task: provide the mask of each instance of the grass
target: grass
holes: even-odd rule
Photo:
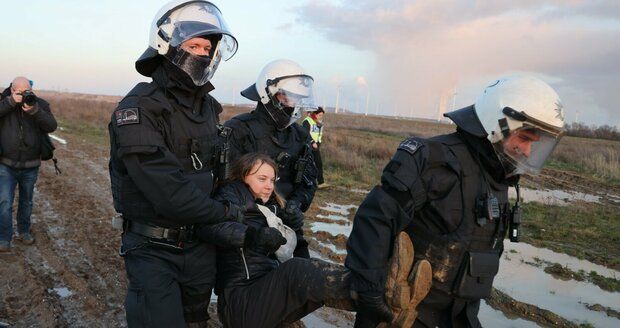
[[[455,126],[431,121],[419,121],[360,115],[327,113],[326,118],[326,127],[322,151],[326,181],[333,185],[369,189],[380,182],[381,171],[395,151],[398,144],[408,136],[420,136],[425,137],[454,131]],[[524,241],[539,247],[545,247],[593,261],[616,269],[620,269],[620,233],[619,229],[620,215],[616,208],[607,208],[603,205],[583,204],[561,207],[529,203],[524,205]],[[574,172],[594,178],[608,185],[620,185],[620,141],[564,137],[548,163],[547,168]],[[53,111],[66,133],[74,133],[93,142],[104,145],[108,142],[107,127],[111,114],[120,98],[82,95],[50,94],[45,97],[51,103]],[[221,117],[222,122],[235,115],[253,110],[249,107],[225,107]]]
[[[599,179],[615,185],[620,184],[620,141],[571,137],[564,137],[559,144],[552,155],[547,166],[574,171],[587,174]]]
[[[558,252],[564,253],[615,269],[620,269],[620,213],[617,209],[594,204],[584,204],[564,206],[547,205],[538,203],[525,203],[523,207],[523,241],[538,247],[545,247]]]

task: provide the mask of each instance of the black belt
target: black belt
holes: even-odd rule
[[[167,228],[155,226],[125,219],[124,222],[124,231],[127,231],[141,235],[148,238],[158,239],[173,243],[192,242],[194,241],[194,226],[189,226],[178,228]]]

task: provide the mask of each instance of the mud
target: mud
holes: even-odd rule
[[[541,190],[551,190],[568,192],[570,198],[574,198],[588,202],[600,202],[609,205],[616,206],[620,205],[620,185],[610,185],[587,176],[578,173],[555,169],[544,169],[541,173],[534,178],[526,175],[522,177],[521,184],[527,188]],[[563,202],[560,198],[559,203]]]
[[[55,133],[58,159],[63,175],[56,176],[51,161],[42,165],[35,193],[32,230],[36,240],[32,247],[15,242],[11,253],[0,255],[0,326],[23,327],[126,327],[123,304],[127,284],[122,260],[117,254],[121,234],[112,228],[110,222],[113,215],[107,166],[108,151],[106,147],[92,144],[73,134],[61,131]],[[308,222],[305,228],[311,247],[311,256],[335,263],[343,263],[346,256],[346,240],[351,228],[356,206],[338,204],[360,204],[366,194],[367,190],[351,190],[340,186],[317,192],[316,202],[307,213]],[[534,322],[547,326],[574,327],[578,325],[549,310],[531,304],[512,289],[507,289],[512,297],[497,290],[489,301],[490,307],[483,305],[480,318],[485,326],[528,326]],[[526,181],[529,188],[580,190],[584,193],[600,196],[602,202],[619,206],[620,187],[603,187],[599,183],[568,172],[546,170],[540,182]],[[327,308],[323,308],[303,319],[297,326],[318,327],[352,327],[354,313]],[[585,298],[579,305],[582,309],[608,318],[618,324],[618,310],[617,305]],[[582,269],[590,273],[590,266],[573,259],[554,260],[576,272]],[[595,271],[602,277],[617,279],[615,271],[597,267]],[[521,249],[504,253],[520,264]],[[539,260],[539,274],[544,274],[545,259],[542,255]],[[211,317],[216,319],[215,308],[213,303],[210,308]],[[210,327],[222,327],[216,320],[211,320]],[[533,258],[529,257],[525,261],[536,263]]]
[[[507,313],[511,313],[519,316],[519,317],[533,321],[545,327],[575,328],[580,326],[557,315],[550,311],[539,308],[533,305],[517,301],[506,294],[496,289],[493,289],[491,296],[486,302],[494,309]]]

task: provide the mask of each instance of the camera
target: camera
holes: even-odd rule
[[[37,97],[31,90],[27,90],[22,92],[22,103],[28,106],[33,106],[37,101]]]

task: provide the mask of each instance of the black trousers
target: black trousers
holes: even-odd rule
[[[128,327],[185,327],[189,323],[205,323],[209,318],[207,311],[216,274],[215,257],[215,247],[204,243],[194,243],[187,246],[182,252],[175,252],[147,244],[147,238],[137,234],[128,232],[123,234],[122,241],[122,250],[127,253],[124,257],[126,270],[129,282],[125,303],[125,307]]]
[[[322,159],[320,151],[321,145],[317,143],[318,147],[315,151],[313,148],[312,152],[317,170],[317,183],[320,184],[324,184],[323,167]]]
[[[350,272],[344,267],[316,259],[293,258],[280,265],[277,269],[270,272],[247,286],[232,287],[224,290],[223,295],[219,295],[218,302],[218,313],[224,327],[237,328],[247,327],[266,328],[278,327],[298,320],[322,306],[326,300],[342,300],[350,298],[349,285]]]

